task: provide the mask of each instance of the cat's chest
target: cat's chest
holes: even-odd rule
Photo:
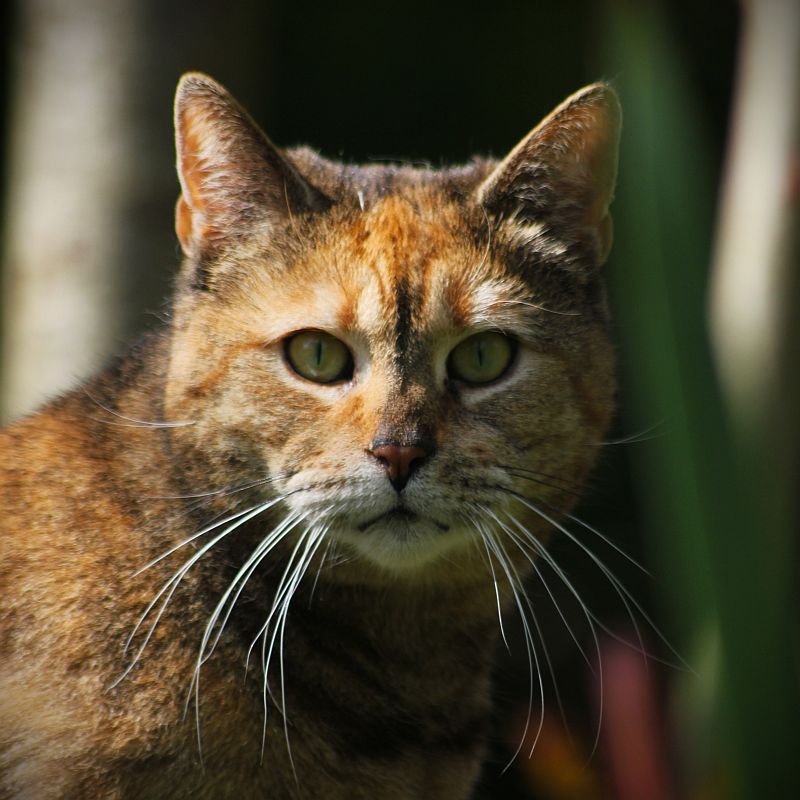
[[[409,800],[422,797],[445,800],[461,800],[468,796],[483,755],[489,717],[487,676],[459,680],[459,689],[441,690],[448,684],[420,663],[418,671],[418,694],[412,696],[412,670],[377,661],[371,669],[357,658],[334,657],[320,646],[314,653],[299,645],[297,633],[288,639],[283,674],[271,674],[265,697],[262,676],[255,674],[245,681],[241,671],[211,665],[201,677],[199,699],[191,701],[186,717],[178,708],[162,730],[167,738],[151,744],[148,758],[131,763],[130,771],[114,766],[123,798],[281,798],[301,800],[323,797],[333,800]]]
[[[346,798],[441,798],[447,800],[466,797],[480,763],[489,723],[488,675],[492,636],[461,635],[450,629],[444,635],[429,627],[409,624],[407,614],[378,613],[384,627],[375,625],[375,609],[364,609],[348,594],[320,587],[315,596],[300,595],[275,639],[258,636],[256,605],[248,602],[228,622],[226,633],[195,677],[192,693],[174,697],[145,728],[161,734],[140,744],[150,755],[129,772],[116,769],[124,786],[121,797],[205,797]],[[188,689],[202,633],[199,625],[194,637],[183,629],[182,667],[162,676]],[[154,651],[150,664],[146,658],[135,680],[158,665],[159,656]],[[268,680],[264,681],[264,665],[269,659]],[[163,620],[169,626],[181,621]]]

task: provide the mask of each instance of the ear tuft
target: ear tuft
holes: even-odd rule
[[[216,251],[228,240],[241,234],[256,223],[276,223],[295,213],[319,210],[329,207],[328,199],[300,175],[295,166],[265,135],[247,113],[219,83],[197,71],[183,75],[178,85],[175,101],[175,119],[177,167],[182,193],[176,208],[176,232],[186,255]]]
[[[490,212],[501,218],[543,222],[552,230],[569,230],[571,235],[595,237],[596,253],[599,263],[605,261],[611,244],[612,228],[609,210],[616,182],[621,115],[620,105],[615,91],[607,83],[595,83],[573,94],[549,115],[509,153],[478,189],[476,199]]]

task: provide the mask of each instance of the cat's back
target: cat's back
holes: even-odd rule
[[[92,495],[90,487],[97,484],[98,471],[87,430],[75,420],[69,400],[60,400],[0,432],[0,591],[4,601],[0,616],[0,773],[0,797],[54,797],[67,790],[57,764],[45,754],[55,749],[68,759],[85,748],[85,710],[79,693],[64,681],[55,653],[71,654],[73,662],[86,628],[85,604],[93,594],[90,585],[95,574],[89,548],[80,548],[80,533],[96,526],[95,519],[103,499]]]
[[[14,568],[14,558],[36,561],[39,557],[47,558],[48,571],[58,570],[59,563],[79,548],[81,539],[89,545],[88,537],[101,525],[108,531],[124,528],[125,507],[124,487],[120,485],[116,453],[128,444],[116,431],[106,432],[91,409],[84,392],[80,391],[55,400],[34,414],[16,422],[0,432],[0,502],[2,509],[0,520],[0,574]],[[49,552],[39,553],[43,547]]]
[[[57,399],[0,431],[0,591],[3,601],[0,611],[0,798],[116,797],[123,771],[120,767],[143,742],[138,730],[144,718],[119,718],[121,694],[108,691],[121,669],[121,643],[142,600],[129,578],[147,558],[140,542],[143,520],[136,497],[157,491],[157,477],[149,488],[140,483],[145,470],[136,468],[137,461],[147,465],[154,477],[160,457],[151,431],[123,426],[99,398],[112,382],[119,384],[119,369],[111,369],[89,385]]]
[[[53,400],[34,413],[16,421],[0,431],[0,502],[3,512],[0,518],[0,552],[32,551],[43,545],[64,547],[70,539],[83,539],[101,523],[107,532],[125,530],[131,512],[135,512],[136,494],[150,488],[163,493],[165,476],[163,452],[156,427],[145,420],[132,419],[129,413],[152,414],[150,397],[158,395],[165,345],[162,331],[144,337],[131,352],[108,365],[88,383]],[[128,405],[137,410],[126,413]]]
[[[35,571],[46,558],[47,571],[57,570],[67,550],[72,550],[76,527],[103,503],[102,497],[91,491],[100,478],[94,445],[85,426],[79,423],[70,407],[75,403],[62,399],[27,418],[18,421],[0,432],[0,504],[2,508],[0,519],[0,576],[16,585],[2,595],[15,606],[20,601],[21,575],[35,579]]]

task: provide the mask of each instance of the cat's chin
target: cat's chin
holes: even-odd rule
[[[474,535],[464,527],[445,526],[439,523],[412,515],[397,515],[387,514],[366,527],[362,525],[355,529],[343,528],[334,533],[335,538],[347,545],[358,557],[382,569],[399,573],[408,573],[427,569],[443,558],[468,549],[471,545]]]

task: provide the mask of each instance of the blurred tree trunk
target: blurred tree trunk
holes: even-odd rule
[[[117,254],[117,236],[137,164],[132,160],[130,106],[132,42],[138,28],[136,1],[81,0],[64,4],[56,0],[27,0],[19,10],[20,37],[12,96],[12,121],[6,231],[2,403],[4,416],[13,418],[54,390],[71,385],[107,354],[112,342],[123,330]]]
[[[264,107],[248,95],[248,90],[264,95],[267,80],[269,2],[243,2],[229,9],[214,0],[25,0],[18,5],[18,28],[12,74],[3,276],[3,324],[0,393],[0,417],[7,420],[28,411],[48,396],[77,384],[113,353],[120,351],[133,330],[142,327],[143,310],[158,310],[179,261],[172,226],[177,193],[172,140],[172,94],[179,75],[187,69],[205,69],[229,84],[259,116]]]

